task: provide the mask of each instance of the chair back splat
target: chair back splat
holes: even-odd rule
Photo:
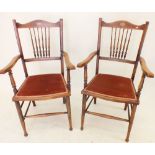
[[[59,60],[61,61],[61,72],[64,76],[64,71],[63,52],[63,19],[60,19],[58,22],[54,23],[49,22],[47,21],[39,20],[35,20],[25,24],[21,24],[16,22],[16,20],[13,20],[13,23],[15,31],[17,42],[23,65],[24,70],[26,78],[28,75],[28,73],[26,65],[27,62],[40,61]],[[24,29],[28,30],[28,34],[31,44],[33,53],[33,57],[29,58],[25,58],[24,54],[24,50],[22,48],[19,31],[20,29]],[[59,29],[60,41],[60,55],[58,56],[52,56],[51,47],[51,29],[54,29],[52,28],[57,28]]]
[[[71,105],[70,107],[71,85],[71,80],[70,71],[75,69],[75,67],[72,63],[67,52],[63,48],[63,21],[61,18],[58,22],[52,23],[47,21],[39,20],[35,20],[25,24],[18,23],[16,20],[13,20],[14,29],[20,54],[12,58],[12,60],[4,67],[0,70],[0,74],[8,73],[9,75],[10,81],[13,89],[14,95],[12,99],[15,103],[15,104],[20,121],[22,128],[23,128],[24,136],[28,136],[26,128],[25,119],[30,118],[45,117],[58,115],[67,114],[69,125],[69,129],[72,130]],[[52,73],[32,75],[28,75],[27,66],[27,62],[46,61],[50,60],[56,60],[60,61],[61,67],[61,73],[58,73],[56,68],[56,73]],[[29,110],[31,105],[36,106],[36,102],[46,100],[56,99],[58,98],[62,98],[63,103],[66,104],[66,111],[57,112],[53,112],[34,114],[29,114]],[[19,87],[19,88],[16,87],[16,83],[13,74],[12,70],[15,65],[20,58],[21,58],[23,67],[25,74],[25,79]],[[56,37],[52,38],[56,28],[57,30],[59,38],[57,41]],[[64,75],[64,61],[67,73],[66,82]],[[56,56],[51,50],[51,45],[53,51],[58,51]],[[58,50],[54,45],[60,45]],[[53,44],[54,41],[58,42],[58,44]],[[27,103],[27,108],[23,105]],[[24,111],[25,108],[25,113]]]
[[[137,25],[130,23],[131,22],[121,20],[119,21],[108,23],[103,21],[101,17],[99,20],[98,38],[97,51],[96,75],[97,74],[99,73],[99,61],[101,60],[116,61],[131,64],[135,67],[133,67],[132,77],[131,75],[132,80],[134,80],[135,74],[137,67],[138,61],[139,61],[142,48],[147,30],[149,23],[149,22],[144,23],[146,24],[141,25]],[[128,59],[128,53],[132,51],[129,51],[129,49],[130,43],[135,39],[134,37],[132,38],[133,33],[136,33],[137,31],[141,31],[141,34],[140,39],[138,44],[139,44],[136,55],[134,60]],[[109,32],[110,30],[110,36],[108,39],[110,40],[108,49],[109,53],[107,56],[102,56],[101,53],[102,36],[102,32],[106,31],[107,28]],[[105,36],[102,37],[104,37],[103,41],[105,40]]]
[[[88,114],[105,118],[117,120],[124,121],[129,123],[126,137],[125,141],[128,142],[133,124],[134,119],[136,111],[136,109],[140,102],[140,97],[144,83],[145,77],[153,78],[154,74],[149,70],[146,64],[145,59],[140,56],[146,34],[148,28],[149,22],[141,25],[136,25],[127,21],[123,20],[108,23],[99,18],[98,39],[97,46],[97,50],[93,52],[86,58],[84,60],[77,64],[77,67],[84,68],[84,88],[81,92],[83,96],[82,103],[81,126],[81,130],[83,130],[84,126],[85,115]],[[88,109],[92,103],[97,104],[97,98],[121,104],[123,104],[125,110],[127,110],[128,118],[124,118],[112,115],[95,112]],[[107,74],[105,70],[103,74],[100,70],[101,64],[101,60],[109,61],[112,65],[112,61],[120,64],[124,63],[130,65],[132,73],[130,77],[126,77],[119,75],[114,75],[113,73]],[[96,75],[87,83],[88,75],[88,65],[95,56],[97,56],[96,61]],[[138,88],[136,89],[134,82],[135,75],[137,68],[139,61],[140,63],[142,73]],[[106,65],[104,65],[104,70],[106,67]],[[115,71],[116,68],[111,71]],[[88,99],[91,98],[91,100]]]

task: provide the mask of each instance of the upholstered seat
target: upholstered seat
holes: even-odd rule
[[[0,74],[8,73],[13,90],[14,93],[13,100],[15,104],[20,121],[24,134],[24,136],[29,136],[26,129],[25,118],[33,118],[53,116],[58,115],[67,114],[69,123],[69,129],[72,130],[71,105],[70,107],[71,84],[71,80],[70,71],[75,69],[75,66],[71,62],[68,53],[64,51],[63,46],[63,19],[61,19],[55,23],[42,20],[35,20],[22,24],[15,21],[17,20],[13,20],[13,23],[17,41],[18,48],[20,54],[14,57],[4,68],[0,69]],[[28,114],[31,103],[35,108],[36,104],[36,101],[41,100],[54,99],[57,98],[62,98],[63,102],[66,106],[66,111],[51,112],[45,113],[32,114]],[[41,74],[37,75],[29,76],[27,66],[27,62],[32,62],[55,61],[60,61],[61,68],[60,72],[48,74]],[[19,59],[21,59],[24,71],[25,76],[26,78],[18,90],[17,86],[16,88],[16,83],[13,74],[12,69],[15,65]],[[53,37],[53,33],[51,33],[51,28],[52,30],[54,26],[59,32],[59,42],[60,46],[59,55],[61,56],[54,56],[52,51],[53,51],[51,44],[51,34]],[[29,45],[32,50],[33,55],[29,56],[22,52],[27,50],[23,47],[28,47]],[[65,81],[64,76],[64,63],[67,71],[66,77],[67,81]],[[24,37],[26,34],[26,41],[20,42]],[[21,28],[23,33],[25,35],[21,35]],[[27,46],[23,45],[22,43],[27,44]],[[25,106],[26,103],[27,109]]]
[[[121,102],[128,102],[137,103],[138,101],[136,96],[136,92],[135,91],[134,86],[131,79],[129,78],[119,76],[104,74],[97,74],[92,80],[82,92],[84,94],[100,98],[110,100],[110,98],[111,98],[116,101]]]
[[[149,70],[144,59],[140,57],[145,37],[149,22],[141,25],[137,25],[124,20],[115,21],[110,23],[103,21],[101,17],[99,20],[98,35],[97,49],[88,55],[89,56],[82,61],[77,64],[77,67],[84,68],[84,88],[82,91],[83,96],[82,101],[81,129],[83,131],[85,115],[88,114],[105,118],[118,120],[127,122],[129,123],[127,135],[125,140],[128,142],[134,119],[136,111],[137,106],[139,102],[140,95],[143,87],[145,77],[153,78],[154,74]],[[94,111],[90,111],[89,108],[92,102],[97,103],[97,98],[105,100],[109,100],[113,102],[119,102],[125,105],[123,110],[127,110],[128,115],[128,119],[119,117],[112,115],[100,113]],[[129,74],[132,75],[128,78],[114,75],[104,74],[99,73],[101,69],[100,66],[102,65],[101,61],[108,62],[112,61],[118,63],[122,63],[122,65],[129,64],[133,67],[132,73]],[[95,56],[96,58],[96,72],[95,70],[96,76],[89,83],[87,82],[88,76],[88,65]],[[134,83],[133,83],[136,74],[137,68],[139,62],[140,62],[142,70],[141,80],[140,81],[137,89],[135,91]],[[137,54],[135,53],[135,58],[130,59],[132,54],[131,50],[136,52],[133,47],[137,47]],[[141,33],[141,36],[137,35]],[[104,30],[104,35],[102,34]],[[134,46],[137,44],[139,46]],[[91,98],[91,100],[88,99]]]
[[[65,81],[63,76],[61,75],[63,74],[44,74],[42,75],[36,75],[27,77],[19,89],[18,93],[13,97],[13,100],[17,101],[26,100],[30,100],[31,97],[31,100],[42,100],[47,99],[60,97],[69,96],[68,90],[67,90]]]

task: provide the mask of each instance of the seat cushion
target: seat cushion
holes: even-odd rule
[[[119,76],[104,74],[97,74],[93,79],[82,92],[84,94],[88,95],[105,99],[120,102],[128,102],[137,103],[137,99],[136,94],[132,80],[129,78]]]
[[[69,95],[64,78],[62,75],[63,74],[42,74],[44,75],[40,75],[28,76],[23,83],[19,89],[18,93],[13,97],[13,100],[19,101],[20,100],[42,100],[47,99],[60,97],[67,96]]]

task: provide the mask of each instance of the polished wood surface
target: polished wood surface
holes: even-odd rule
[[[104,27],[121,28],[131,29],[140,30],[144,30],[146,28],[146,24],[138,25],[137,25],[125,20],[120,20],[108,23],[109,22],[102,21],[101,17],[100,19],[101,21],[101,25]],[[150,22],[145,22],[148,23]]]
[[[17,111],[24,134],[24,136],[28,136],[25,123],[25,118],[32,118],[52,116],[62,114],[67,114],[68,118],[69,125],[69,129],[72,130],[71,106],[70,105],[71,86],[70,82],[71,78],[70,75],[70,71],[76,68],[71,62],[68,53],[64,52],[63,45],[63,19],[60,19],[58,22],[54,23],[46,21],[40,20],[36,20],[23,24],[17,22],[14,19],[13,22],[17,43],[19,50],[20,55],[14,57],[11,61],[7,66],[0,70],[0,74],[4,74],[8,72],[10,80],[14,93],[13,100],[15,103]],[[32,103],[33,107],[37,106],[35,101],[54,99],[56,98],[63,98],[65,101],[67,112],[63,112],[45,113],[32,115],[28,113]],[[53,74],[45,74],[29,76],[27,67],[27,63],[39,61],[54,61],[52,60],[60,61],[61,67],[61,73]],[[56,57],[52,56],[50,41],[51,43],[51,28],[58,28],[60,37],[60,56]],[[21,42],[21,38],[19,29],[28,30],[30,39],[30,45],[32,45],[32,51],[34,57],[26,58],[24,54],[25,53]],[[21,59],[25,76],[25,80],[19,88],[16,87],[16,83],[12,71],[12,69],[16,63],[20,59]],[[67,82],[65,81],[64,74],[64,59],[66,63],[67,75]],[[23,106],[28,102],[27,107],[24,113],[23,111]]]
[[[112,58],[100,56],[99,59],[100,60],[114,61],[119,62],[131,64],[135,64],[135,61],[130,60],[126,60],[122,59]]]
[[[142,70],[147,77],[153,78],[154,76],[154,75],[147,66],[145,59],[142,57],[140,58],[140,62]]]
[[[58,60],[60,61],[61,59],[61,57],[51,57],[49,58],[28,58],[24,59],[25,62],[29,62],[40,61],[45,61]]]
[[[41,114],[31,115],[27,115],[26,118],[33,118],[44,117],[58,115],[67,114],[67,112],[55,112],[53,113],[49,113]]]
[[[29,27],[34,28],[35,28],[38,27],[36,28],[41,27],[39,28],[44,27],[60,27],[60,22],[59,21],[55,23],[53,23],[43,20],[36,20],[23,24],[17,22],[17,24],[16,24],[18,28],[31,28]]]
[[[84,125],[85,113],[106,118],[124,121],[129,123],[128,129],[125,141],[128,142],[133,124],[137,106],[140,102],[140,96],[143,86],[146,75],[148,77],[154,77],[154,75],[147,67],[144,59],[140,57],[147,30],[148,29],[149,21],[141,25],[137,25],[125,20],[121,20],[112,22],[106,22],[99,18],[98,34],[97,51],[92,53],[83,61],[77,64],[77,67],[84,67],[84,88],[81,93],[83,94],[82,105],[81,124],[81,128],[83,131]],[[88,111],[90,106],[91,102],[86,105],[87,102],[90,96],[95,104],[97,98],[112,101],[117,103],[121,103],[125,104],[124,110],[127,110],[128,114],[128,119],[126,119],[110,115],[104,114]],[[127,78],[126,82],[126,78],[119,76],[117,77],[116,79],[114,75],[107,75],[107,79],[103,73],[101,74],[99,73],[100,61],[113,61],[118,63],[129,64],[133,67],[133,71],[131,77]],[[136,31],[141,31],[142,33],[138,47],[137,55],[135,60],[130,60],[128,57],[130,43],[133,38],[132,34]],[[104,29],[108,27],[110,34],[109,56],[104,56],[100,54],[101,50],[101,46],[102,40],[101,34]],[[87,64],[91,62],[91,61],[94,56],[97,56],[96,63],[96,76],[88,83],[88,73],[87,69],[88,69]],[[141,79],[137,91],[134,85],[134,80],[137,68],[139,62],[141,63],[142,73]],[[99,75],[102,78],[98,79]],[[118,78],[119,77],[119,81],[118,82]]]
[[[4,74],[8,72],[13,68],[17,61],[21,58],[20,55],[18,55],[13,58],[12,59],[4,68],[0,69],[0,74]]]
[[[75,66],[71,63],[69,56],[67,52],[64,52],[64,56],[65,62],[67,69],[71,70],[75,70]]]
[[[96,57],[97,52],[95,51],[91,53],[86,59],[81,62],[77,64],[77,68],[78,67],[80,68],[83,67],[89,63],[94,57],[95,55]]]

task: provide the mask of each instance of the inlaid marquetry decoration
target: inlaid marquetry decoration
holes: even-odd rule
[[[72,130],[71,106],[70,105],[71,86],[70,81],[71,79],[70,74],[70,70],[74,70],[75,66],[71,62],[68,53],[64,51],[63,46],[63,21],[61,18],[58,22],[52,23],[47,21],[39,20],[35,20],[25,24],[18,23],[15,19],[13,22],[17,43],[19,50],[19,55],[15,56],[7,66],[0,70],[0,74],[8,73],[13,90],[14,94],[13,98],[12,98],[15,104],[20,121],[24,134],[24,136],[28,136],[25,123],[25,118],[32,118],[52,116],[65,114],[68,118],[69,125],[69,129]],[[56,60],[60,61],[61,67],[61,72],[56,71],[56,73],[33,75],[29,76],[27,66],[27,62],[44,61],[49,61],[52,60]],[[36,106],[38,101],[45,100],[56,99],[61,97],[63,102],[66,106],[66,110],[59,112],[52,112],[36,114],[29,114],[29,110],[31,105]],[[13,74],[12,69],[15,65],[19,59],[21,60],[25,75],[25,79],[19,88],[17,88],[15,80]],[[59,32],[59,36],[60,40],[56,43],[60,45],[59,56],[53,56],[53,53],[51,51],[51,29],[57,28]],[[33,56],[25,57],[25,55],[28,51],[24,49],[25,45],[32,46],[32,51]],[[67,73],[66,82],[64,75],[64,62],[66,66]],[[22,35],[20,30],[24,30],[29,33],[25,36],[23,36],[25,33]],[[28,44],[28,35],[30,38],[30,44]],[[24,42],[21,42],[22,38],[26,38]]]
[[[140,104],[140,98],[145,78],[146,77],[154,78],[154,74],[149,70],[146,64],[144,59],[140,57],[149,22],[141,25],[136,25],[127,21],[123,20],[108,23],[104,21],[100,18],[99,21],[98,35],[97,50],[92,52],[86,59],[77,64],[77,67],[84,67],[84,88],[81,92],[83,96],[82,101],[81,129],[82,131],[84,128],[84,123],[85,115],[88,114],[105,118],[118,120],[127,122],[129,123],[127,135],[125,140],[128,142],[137,106]],[[127,110],[127,118],[123,118],[116,116],[90,111],[89,108],[91,106],[92,102],[97,103],[97,98],[115,102],[116,103],[123,103],[124,107],[124,110]],[[131,76],[127,77],[116,75],[101,73],[99,69],[101,66],[101,61],[112,61],[118,63],[130,64],[132,68]],[[88,82],[88,65],[95,56],[96,58],[96,74],[90,82]],[[141,79],[137,90],[134,85],[134,81],[135,75],[139,61],[142,69]],[[137,34],[137,31],[141,33],[139,41],[136,41],[138,37],[134,35]],[[128,55],[135,54],[135,58],[131,59]],[[133,46],[137,46],[137,50],[133,50]],[[101,46],[104,42],[105,46]],[[102,32],[104,34],[102,37]],[[132,45],[130,44],[132,40]],[[128,47],[132,46],[132,48]]]

